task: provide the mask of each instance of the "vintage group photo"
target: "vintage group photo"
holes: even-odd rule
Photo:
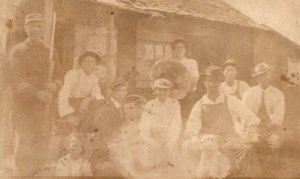
[[[0,0],[0,177],[70,177],[173,178],[262,178],[300,177],[300,47],[298,19],[300,15],[300,2],[296,0],[277,0],[271,1],[261,0],[50,0]]]

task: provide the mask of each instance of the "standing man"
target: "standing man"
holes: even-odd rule
[[[253,76],[259,84],[247,90],[244,94],[243,98],[243,102],[261,119],[261,123],[259,125],[260,144],[257,152],[263,156],[270,155],[273,151],[277,151],[281,145],[281,129],[284,118],[285,108],[285,103],[284,94],[278,89],[272,86],[271,85],[271,68],[268,64],[264,63],[260,63],[255,66],[255,73],[251,76]],[[263,162],[264,167],[268,167],[269,163],[265,162],[265,159]]]
[[[197,90],[197,86],[199,78],[199,70],[198,65],[196,60],[187,58],[186,55],[187,55],[188,45],[184,40],[180,39],[173,41],[171,45],[173,51],[173,55],[174,59],[183,64],[186,68],[190,74],[191,78],[191,89],[189,93],[184,97],[186,98],[181,99],[180,102],[182,108],[182,112],[183,120],[186,120],[194,103],[197,96],[196,92]]]
[[[43,167],[47,159],[49,134],[51,130],[51,125],[45,132],[45,104],[52,102],[61,85],[61,75],[59,66],[59,62],[56,55],[54,54],[54,82],[48,82],[49,61],[50,49],[42,42],[44,31],[44,21],[42,15],[38,14],[28,14],[25,18],[25,30],[27,34],[27,39],[23,42],[15,46],[11,49],[10,60],[12,66],[11,70],[12,86],[14,90],[13,125],[18,141],[16,149],[15,160],[18,173],[23,176],[30,175],[34,175],[38,167]]]
[[[126,121],[124,111],[124,107],[123,105],[128,93],[128,88],[127,83],[122,80],[116,80],[111,86],[111,94],[107,97],[107,101],[96,111],[94,121],[96,129],[95,142],[95,147],[94,145],[95,152],[92,158],[92,169],[95,176],[108,176],[113,177],[122,176],[123,174],[119,172],[115,165],[114,160],[109,154],[109,146],[120,133],[121,128],[126,124]]]
[[[185,155],[188,160],[186,165],[190,165],[190,169],[193,176],[202,177],[225,177],[231,174],[238,166],[242,166],[244,157],[249,153],[250,144],[255,141],[255,133],[252,133],[255,126],[260,121],[253,112],[252,112],[235,97],[230,95],[226,95],[218,90],[223,80],[223,76],[221,68],[216,66],[209,66],[203,75],[204,79],[204,83],[207,92],[194,106],[188,120],[185,133],[186,135],[186,141],[183,146],[183,150]],[[197,172],[196,171],[198,163],[199,164]]]
[[[155,166],[158,168],[164,166],[162,165],[168,166],[168,161],[170,164],[174,160],[173,156],[175,156],[178,146],[178,142],[181,131],[181,114],[180,105],[178,101],[169,97],[170,92],[172,87],[172,83],[166,79],[159,79],[154,82],[154,89],[157,97],[146,104],[140,123],[139,128],[141,141],[145,144],[145,152],[141,161],[144,165],[151,168]],[[158,175],[162,176],[163,172]]]
[[[237,80],[236,77],[238,73],[239,68],[235,60],[231,59],[230,59],[226,61],[222,66],[223,73],[225,77],[225,83],[224,81],[221,85],[221,90],[226,94],[233,95],[240,99],[241,100],[244,93],[248,88],[249,90],[249,86],[246,82],[239,80]]]

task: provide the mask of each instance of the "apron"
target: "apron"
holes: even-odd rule
[[[227,105],[227,98],[225,95],[225,99],[223,103],[208,105],[201,105],[203,106],[201,110],[202,112],[202,128],[200,134],[210,134],[224,136],[224,137],[231,136],[237,136],[237,135],[233,126],[233,121]]]
[[[226,95],[223,103],[208,105],[203,105],[202,109],[202,127],[200,135],[205,136],[201,138],[202,142],[201,145],[208,146],[206,149],[201,152],[200,164],[198,166],[197,173],[197,177],[210,177],[223,178],[228,176],[237,174],[241,170],[242,166],[248,167],[247,163],[243,162],[249,152],[247,147],[243,148],[235,148],[236,144],[242,144],[240,137],[236,132],[234,128],[233,120],[229,110],[227,100]],[[208,138],[211,136],[217,136],[217,138],[212,138]],[[202,140],[204,137],[204,141]],[[211,144],[207,143],[211,142]],[[217,148],[213,147],[217,146]]]

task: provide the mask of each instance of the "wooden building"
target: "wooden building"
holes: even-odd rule
[[[65,72],[72,68],[76,68],[76,57],[86,50],[93,50],[98,52],[106,61],[107,72],[112,79],[138,71],[138,77],[131,82],[135,92],[146,96],[150,94],[148,72],[155,61],[161,58],[171,58],[173,53],[169,43],[178,38],[185,39],[189,45],[189,56],[197,61],[201,70],[210,64],[221,65],[227,58],[234,58],[240,66],[239,78],[254,84],[251,74],[256,63],[264,61],[273,66],[274,85],[284,90],[288,103],[287,115],[299,114],[293,104],[298,104],[292,96],[300,95],[299,90],[285,85],[280,78],[287,68],[288,58],[300,59],[300,53],[299,46],[267,27],[256,23],[248,17],[221,0],[100,0],[44,0],[38,1],[22,0],[16,15],[16,24],[20,24],[29,10],[45,14],[47,22],[46,36],[45,41],[49,41],[49,29],[52,15],[55,11],[57,15],[55,42],[55,47],[58,51]],[[12,43],[21,42],[25,37],[22,27],[17,25],[11,31]]]

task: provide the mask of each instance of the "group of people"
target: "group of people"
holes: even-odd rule
[[[249,176],[254,175],[263,176],[269,165],[273,160],[282,146],[282,125],[284,118],[285,103],[284,94],[278,89],[271,85],[272,68],[267,63],[260,63],[255,66],[253,77],[258,82],[256,86],[250,87],[246,82],[236,79],[239,67],[235,60],[228,60],[221,66],[210,65],[203,74],[199,72],[196,60],[186,58],[187,45],[184,40],[177,40],[172,43],[172,48],[174,52],[174,59],[183,64],[192,78],[191,83],[191,89],[184,99],[179,100],[169,97],[174,85],[167,79],[161,78],[154,81],[152,86],[156,96],[145,104],[140,120],[134,121],[127,120],[124,108],[124,103],[129,91],[128,85],[125,80],[118,79],[111,83],[109,92],[104,95],[99,84],[99,80],[95,73],[101,58],[97,53],[90,51],[84,53],[78,57],[79,69],[70,70],[63,79],[57,56],[54,52],[54,64],[53,79],[48,81],[49,57],[49,48],[42,43],[44,19],[40,14],[28,14],[25,19],[25,30],[28,36],[26,40],[12,48],[9,60],[11,64],[10,80],[14,91],[13,127],[16,133],[17,141],[15,156],[16,168],[19,175],[34,175],[51,160],[55,162],[54,173],[58,176],[130,176],[134,177],[145,176],[189,176],[222,178],[229,176]],[[51,136],[56,133],[60,134],[59,151],[54,158],[49,157],[51,141]],[[55,122],[48,123],[49,117],[45,116],[45,107],[52,107],[53,114],[57,113]],[[204,83],[206,93],[200,98],[195,98],[198,83]],[[52,103],[57,98],[57,106]]]

